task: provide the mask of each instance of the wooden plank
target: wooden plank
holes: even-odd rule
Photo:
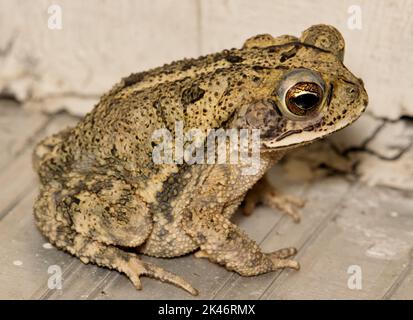
[[[17,103],[13,101],[0,99],[0,150],[1,148],[0,157],[0,171],[30,143],[32,139],[45,125],[48,119],[48,117],[42,114],[27,111],[24,109]]]
[[[7,244],[0,248],[0,263],[3,267],[0,273],[0,281],[2,285],[0,292],[0,297],[6,299],[25,299],[30,298],[43,286],[47,286],[47,281],[51,275],[47,272],[50,265],[58,265],[64,270],[71,262],[70,256],[53,248],[49,250],[49,246],[43,247],[46,241],[36,229],[32,212],[32,207],[37,191],[35,187],[37,179],[31,165],[31,156],[33,145],[42,137],[58,131],[70,124],[74,123],[76,119],[63,114],[55,116],[45,128],[41,128],[25,145],[23,149],[16,156],[0,173],[0,183],[3,187],[0,197],[0,242]]]
[[[0,248],[0,264],[2,267],[0,273],[0,299],[31,299],[33,294],[42,286],[47,286],[48,280],[51,275],[48,272],[48,268],[52,265],[56,265],[63,268],[70,263],[71,259],[69,255],[48,246],[42,247],[47,243],[35,226],[32,210],[33,202],[37,192],[33,190],[0,222],[0,240],[3,245]]]
[[[382,298],[386,300],[390,299],[397,300],[413,300],[413,249],[410,252],[410,259],[407,264],[402,264],[403,270],[395,281]]]
[[[50,290],[48,287],[44,286],[34,295],[35,298],[40,299],[81,299],[79,300],[91,299],[90,292],[93,292],[92,288],[97,290],[97,284],[104,283],[107,278],[115,272],[112,273],[106,269],[91,264],[85,265],[75,257],[67,255],[71,263],[64,270],[65,275],[62,287],[62,290]],[[95,293],[101,295],[101,291]],[[89,281],[84,281],[86,277]]]
[[[386,299],[403,300],[413,300],[413,263],[411,259],[409,264],[406,268],[406,272],[405,277],[403,274],[401,278],[400,277],[401,282],[397,284],[395,288],[389,292],[389,295],[385,296]]]
[[[291,276],[283,275],[268,288],[261,298],[268,299],[378,299],[382,298],[404,270],[406,265],[409,261],[409,253],[413,239],[413,213],[411,209],[413,203],[412,199],[392,190],[380,188],[370,188],[364,185],[358,185],[355,190],[343,200],[343,209],[333,215],[326,226],[319,234],[315,234],[316,238],[302,254],[300,258],[303,266],[302,271]],[[347,273],[350,266],[359,266],[361,270],[361,290],[350,289],[347,284],[351,275]]]

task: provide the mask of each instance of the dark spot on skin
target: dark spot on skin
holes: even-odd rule
[[[199,243],[204,243],[206,242],[206,238],[202,233],[198,232],[196,235],[197,240],[198,238]]]
[[[123,86],[123,87],[127,87],[133,85],[142,81],[145,76],[145,72],[141,72],[139,73],[133,73],[128,76],[123,78],[122,80],[124,85]]]
[[[229,231],[227,235],[226,234],[226,239],[228,240],[232,240],[237,238],[237,236],[236,232],[232,231]]]
[[[186,106],[186,105],[194,103],[199,100],[204,96],[205,92],[205,90],[204,90],[197,85],[195,84],[189,88],[185,89],[182,93],[181,100],[183,105]]]
[[[342,77],[339,77],[339,79],[348,84],[351,84],[353,87],[357,85],[356,84]]]
[[[172,214],[173,209],[171,205],[173,199],[177,198],[180,194],[180,193],[184,188],[187,182],[184,176],[188,171],[190,166],[185,164],[184,164],[179,167],[179,171],[170,175],[168,179],[163,183],[162,187],[162,191],[159,191],[156,195],[156,201],[150,205],[150,212],[158,212],[165,217],[168,222],[172,222],[174,220],[173,213]]]
[[[286,52],[284,52],[281,54],[280,61],[282,63],[292,58],[296,55],[297,51],[297,47],[295,47],[290,50]]]
[[[240,57],[235,55],[229,55],[225,57],[226,60],[231,63],[239,63],[243,61],[243,58]]]
[[[181,67],[181,71],[186,71],[190,69],[194,66],[194,63],[192,61],[188,61],[184,63]]]
[[[273,107],[276,112],[277,112],[278,116],[282,117],[282,114],[278,107],[278,106],[274,100],[270,99],[268,99],[268,101]]]
[[[268,69],[269,68],[258,65],[254,65],[252,68],[253,70],[258,72],[264,70]]]
[[[160,105],[160,104],[159,100],[155,100],[152,104],[153,108],[158,109]]]
[[[267,47],[267,49],[269,53],[273,53],[277,52],[277,50],[282,46],[280,46],[274,45],[276,46],[271,46]]]
[[[327,106],[329,106],[331,102],[333,94],[334,87],[333,84],[330,84],[330,86],[326,102]]]
[[[167,120],[164,112],[164,108],[163,108],[160,100],[157,100],[153,102],[153,106],[156,110],[156,112],[157,116],[161,118],[163,123],[166,124],[167,122]]]
[[[314,124],[313,125],[315,129],[316,129],[320,127],[324,124],[324,117],[322,118],[317,122]]]
[[[168,210],[162,210],[162,213],[163,215],[169,223],[173,222],[174,218],[172,214],[172,207]]]
[[[164,237],[169,234],[168,230],[167,230],[164,228],[160,228],[159,232],[158,233],[158,234],[160,237]]]
[[[280,70],[289,70],[289,67],[283,65],[279,65],[275,67],[275,69]]]
[[[270,53],[274,53],[278,51],[279,49],[289,47],[292,45],[294,45],[295,50],[297,50],[301,48],[310,48],[315,50],[319,52],[330,53],[332,53],[331,52],[325,49],[320,48],[314,45],[313,45],[306,43],[300,42],[296,41],[298,42],[292,42],[278,45],[274,45],[264,48]]]

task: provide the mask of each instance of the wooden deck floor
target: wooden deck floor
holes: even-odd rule
[[[296,180],[291,182],[276,166],[270,173],[274,183],[284,191],[303,196],[308,201],[302,212],[302,223],[294,224],[289,218],[260,206],[251,217],[236,216],[237,223],[268,252],[286,246],[295,246],[300,250],[296,258],[303,265],[300,271],[282,271],[249,278],[243,278],[203,259],[196,259],[192,256],[174,259],[158,259],[142,257],[188,279],[201,292],[198,298],[212,299],[413,299],[413,293],[413,198],[410,192],[380,187],[371,187],[341,174],[334,174],[307,182]],[[126,277],[114,271],[83,264],[77,259],[50,246],[35,227],[32,211],[33,200],[37,192],[37,180],[31,166],[31,154],[34,143],[42,137],[74,123],[76,119],[64,114],[49,116],[28,112],[11,102],[3,101],[0,105],[0,191],[0,299],[190,299],[194,298],[182,290],[149,278],[143,278],[143,291],[136,291]],[[63,279],[61,289],[53,288],[53,279],[61,269]],[[354,289],[354,277],[360,280],[360,287]]]

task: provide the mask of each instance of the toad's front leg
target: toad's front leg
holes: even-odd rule
[[[267,180],[265,176],[261,178],[247,194],[244,200],[244,205],[242,211],[245,215],[251,215],[255,208],[257,204],[262,203],[272,208],[272,209],[279,210],[293,218],[293,221],[297,223],[300,222],[301,218],[300,214],[297,208],[301,208],[305,205],[305,201],[295,196],[283,194],[273,187]]]
[[[218,212],[211,209],[204,209],[194,213],[188,213],[185,217],[183,224],[185,230],[199,246],[201,250],[195,255],[198,257],[205,257],[212,261],[225,266],[228,270],[232,270],[243,276],[250,276],[257,275],[283,268],[290,268],[298,270],[300,267],[297,261],[286,259],[297,252],[295,248],[289,248],[278,250],[272,253],[263,253],[257,243],[249,238],[243,231]]]

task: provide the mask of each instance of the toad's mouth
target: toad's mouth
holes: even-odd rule
[[[299,145],[303,145],[311,143],[326,137],[335,132],[345,128],[355,121],[361,114],[358,115],[358,116],[352,119],[347,119],[338,122],[328,127],[328,129],[316,129],[322,126],[318,124],[311,125],[302,129],[295,129],[289,130],[277,136],[270,140],[264,140],[262,144],[264,148],[263,152],[274,150],[278,150],[292,148]]]

